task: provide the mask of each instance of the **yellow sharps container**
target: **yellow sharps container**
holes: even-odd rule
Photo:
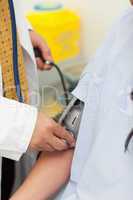
[[[77,57],[80,53],[80,44],[79,46],[80,40],[80,17],[77,15],[72,11],[66,8],[59,4],[49,3],[42,3],[44,4],[39,4],[35,6],[33,11],[30,11],[27,15],[27,17],[30,22],[35,30],[46,40],[48,44],[51,49],[54,59],[56,62],[60,62],[64,61]]]

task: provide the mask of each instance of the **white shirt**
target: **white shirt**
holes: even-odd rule
[[[0,123],[0,128],[1,132],[0,137],[0,157],[6,157],[11,159],[18,160],[19,160],[22,155],[26,152],[28,147],[35,127],[37,116],[37,110],[35,107],[24,104],[19,103],[19,102],[7,99],[3,97],[2,85],[2,81],[1,64],[0,67]],[[21,1],[15,0],[14,0],[14,4],[15,8],[17,25],[18,30],[21,44],[23,48],[24,58],[25,63],[26,67],[29,86],[29,91],[31,98],[31,104],[36,104],[36,97],[38,94],[38,81],[36,64],[30,39],[29,34],[29,30],[28,32],[29,27],[24,18],[21,12]],[[0,159],[0,167],[1,165],[1,158]],[[0,173],[0,178],[1,176],[1,171]]]
[[[131,99],[130,94],[133,89],[133,6],[122,16],[114,26],[112,31],[108,36],[103,46],[98,51],[95,57],[87,67],[81,78],[78,86],[73,94],[85,102],[85,106],[76,147],[72,168],[70,180],[64,191],[57,199],[68,200],[133,200],[133,157],[132,152],[124,153],[124,144],[127,137],[133,126],[133,103]]]

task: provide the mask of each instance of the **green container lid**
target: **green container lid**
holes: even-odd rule
[[[50,2],[46,2],[44,3],[39,3],[34,6],[34,10],[39,11],[52,11],[56,10],[61,9],[63,8],[63,4],[61,3],[56,3],[52,2],[54,3]]]

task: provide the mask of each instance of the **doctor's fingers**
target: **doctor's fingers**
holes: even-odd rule
[[[56,150],[50,145],[45,143],[41,145],[40,145],[37,150],[40,152],[54,152]]]
[[[53,59],[52,54],[49,48],[45,42],[40,42],[38,46],[39,50],[40,49],[42,56],[43,60],[50,61],[51,62],[55,61]],[[48,70],[52,68],[52,66],[50,65],[46,65],[46,63],[43,67],[43,69]]]
[[[69,149],[69,147],[66,141],[58,138],[55,136],[51,139],[53,140],[50,140],[48,144],[52,147],[57,151],[61,151]]]
[[[60,125],[57,124],[54,129],[54,135],[61,139],[65,140],[68,144],[69,146],[70,144],[70,147],[73,147],[71,148],[75,147],[75,143],[76,143],[75,139],[72,134],[68,132],[65,128],[60,126]]]
[[[53,62],[53,59],[51,51],[46,42],[44,41],[45,42],[40,42],[38,45],[41,52],[44,60],[47,60]]]
[[[42,71],[45,70],[49,70],[53,67],[50,65],[44,64],[44,63],[41,58],[36,58],[36,61],[38,69]]]
[[[47,152],[54,152],[55,150],[51,145],[47,144],[46,144],[44,148],[44,151]]]

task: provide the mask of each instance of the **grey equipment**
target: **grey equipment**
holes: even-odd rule
[[[80,101],[80,100],[75,97],[72,98],[72,99],[61,116],[59,120],[59,123],[67,129],[65,130],[67,130],[73,134],[76,139],[77,139],[78,134],[80,126],[82,116],[84,107],[84,103]]]
[[[34,48],[35,55],[36,57],[40,57],[44,63],[50,65],[54,66],[57,70],[60,76],[64,91],[66,99],[65,98],[67,107],[59,119],[59,123],[67,129],[65,130],[67,130],[73,134],[75,138],[77,138],[79,130],[81,120],[84,107],[84,103],[75,97],[73,97],[69,104],[68,102],[69,102],[68,92],[65,84],[64,77],[59,67],[54,63],[44,59],[39,49],[38,48]]]

